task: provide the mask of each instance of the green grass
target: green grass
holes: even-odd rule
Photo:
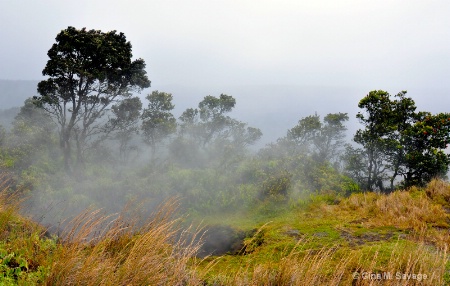
[[[417,189],[384,195],[370,193],[353,195],[348,198],[332,199],[328,196],[317,195],[309,198],[309,203],[293,204],[288,201],[274,201],[256,202],[254,207],[204,216],[195,212],[182,223],[177,219],[173,220],[173,204],[155,217],[143,228],[127,227],[132,222],[118,221],[106,229],[102,229],[110,217],[101,215],[97,212],[86,212],[74,222],[74,232],[65,239],[45,237],[43,228],[16,213],[19,203],[16,196],[8,195],[6,191],[0,192],[0,285],[65,285],[69,283],[76,285],[136,285],[156,283],[183,283],[188,285],[444,285],[450,281],[447,250],[450,245],[449,221],[447,193],[450,189],[446,184],[432,182],[429,187],[422,190]],[[241,252],[202,259],[193,256],[199,245],[186,239],[187,245],[178,243],[174,239],[180,226],[199,222],[207,229],[209,225],[225,225],[247,234]],[[427,274],[427,280],[388,280],[376,281],[361,278],[354,280],[353,274],[386,273]],[[88,243],[85,242],[94,235],[95,239]],[[104,233],[96,238],[95,233]]]
[[[338,282],[342,285],[352,284],[351,276],[354,271],[376,272],[409,273],[413,271],[422,273],[427,271],[429,279],[420,282],[411,280],[383,281],[384,284],[399,282],[411,285],[423,285],[441,285],[448,275],[445,269],[448,260],[446,250],[449,246],[448,226],[449,216],[438,202],[431,197],[427,197],[425,190],[414,190],[410,192],[396,193],[389,195],[357,194],[347,199],[340,199],[339,203],[326,196],[311,197],[309,204],[286,205],[274,215],[257,208],[236,214],[225,214],[207,219],[206,224],[227,224],[239,229],[261,228],[263,242],[244,255],[227,255],[216,258],[214,267],[209,269],[208,280],[211,284],[224,285],[230,284],[247,285],[281,282],[275,278],[281,275],[278,271],[284,271],[282,266],[288,258],[293,258],[290,262],[292,267],[300,267],[297,263],[307,257],[316,264],[305,270],[318,277],[311,280],[303,277],[298,285],[311,282],[315,285]],[[334,275],[338,268],[342,267],[342,276],[336,281]],[[359,285],[370,285],[369,280],[358,280]],[[211,258],[204,262],[209,267],[208,262],[215,259]],[[392,218],[402,214],[397,220]],[[415,224],[407,224],[413,220]],[[265,272],[261,273],[263,267]]]

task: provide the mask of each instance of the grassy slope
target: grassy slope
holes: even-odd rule
[[[449,282],[446,266],[448,258],[446,251],[450,244],[448,207],[450,202],[450,187],[441,181],[434,181],[424,190],[414,189],[383,195],[373,193],[355,194],[331,205],[319,197],[314,198],[306,206],[294,208],[286,208],[272,217],[260,209],[234,215],[221,220],[237,228],[248,228],[252,225],[259,227],[259,232],[252,238],[246,240],[246,255],[226,255],[214,260],[216,264],[208,271],[210,284],[237,285],[351,285],[414,285],[442,285]],[[391,280],[373,280],[366,278],[368,273],[391,273]],[[426,280],[421,276],[397,279],[399,274],[427,274]],[[212,219],[206,223],[213,224],[219,222]],[[365,276],[354,280],[353,275]]]
[[[14,199],[8,198],[4,191],[0,201],[0,285],[29,284],[65,285],[71,282],[75,285],[134,285],[151,284],[173,285],[180,283],[195,285],[206,282],[211,285],[444,285],[449,283],[447,249],[450,244],[449,224],[450,186],[440,181],[432,181],[425,190],[414,189],[382,195],[372,193],[355,194],[348,198],[334,201],[318,196],[299,206],[289,206],[278,203],[262,205],[256,209],[208,218],[203,224],[224,224],[246,231],[254,230],[252,235],[245,239],[243,253],[238,255],[227,255],[199,260],[191,257],[199,245],[169,244],[176,235],[177,223],[165,214],[173,211],[173,204],[167,207],[142,228],[136,229],[122,219],[116,219],[116,223],[108,227],[103,238],[86,243],[99,228],[104,230],[104,223],[110,219],[91,212],[86,213],[73,223],[73,228],[78,230],[60,240],[50,239],[43,236],[43,230],[15,213]],[[392,279],[378,280],[368,279],[368,273],[379,274],[390,273]],[[403,273],[409,274],[409,279],[396,279]],[[427,275],[414,277],[410,274]],[[354,281],[354,275],[360,276]]]

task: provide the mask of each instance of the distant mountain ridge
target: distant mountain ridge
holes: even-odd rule
[[[0,79],[0,109],[8,109],[14,107],[18,107],[22,106],[25,100],[30,97],[37,95],[37,88],[38,80],[6,80]]]

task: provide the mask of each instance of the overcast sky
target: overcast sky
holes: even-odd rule
[[[296,87],[310,87],[326,88],[328,95],[318,100],[318,105],[335,105],[342,101],[345,107],[352,102],[352,111],[356,112],[357,101],[370,90],[382,89],[394,94],[401,90],[407,90],[421,108],[432,111],[450,111],[450,1],[398,0],[381,1],[351,0],[278,1],[258,0],[222,1],[206,0],[86,1],[43,0],[39,1],[0,0],[0,79],[42,79],[41,72],[47,60],[47,53],[57,33],[69,26],[107,31],[114,30],[124,33],[132,44],[134,57],[144,58],[153,89],[174,88],[173,92],[189,88],[198,90],[199,99],[209,93],[216,96],[218,92],[228,93],[245,102],[253,100],[248,87],[271,86],[267,90],[280,90],[280,94],[273,94],[273,101],[283,97],[283,89],[292,92],[281,105],[297,99],[303,101],[321,98],[321,93],[312,91],[308,98],[296,93]],[[270,100],[270,94],[265,94],[265,100]],[[345,99],[345,90],[350,91]],[[320,108],[308,107],[312,111]],[[245,100],[246,89],[249,94]]]

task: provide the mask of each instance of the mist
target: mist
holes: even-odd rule
[[[339,168],[329,170],[336,178],[336,184],[311,183],[315,175],[309,171],[328,167],[314,159],[313,151],[305,150],[299,158],[303,163],[285,163],[300,154],[294,154],[291,146],[281,144],[290,129],[297,125],[300,119],[317,114],[321,120],[328,114],[341,112],[349,115],[343,131],[344,143],[351,144],[356,130],[362,128],[356,117],[358,101],[369,91],[363,92],[358,88],[274,85],[214,87],[208,86],[197,87],[178,85],[165,85],[165,90],[172,94],[174,107],[171,112],[178,122],[177,130],[159,142],[156,153],[152,154],[152,147],[144,143],[142,131],[133,135],[130,140],[125,161],[118,156],[119,145],[112,135],[87,152],[87,166],[73,177],[58,170],[62,155],[57,144],[57,125],[47,122],[52,126],[43,143],[26,137],[40,137],[36,134],[22,134],[17,131],[20,121],[17,117],[21,106],[13,103],[4,106],[9,108],[1,112],[2,124],[15,138],[8,144],[19,144],[31,142],[37,146],[48,144],[27,153],[24,165],[15,168],[17,184],[29,188],[30,199],[26,206],[27,213],[43,224],[60,230],[62,223],[89,207],[102,208],[108,213],[118,213],[129,202],[145,202],[146,213],[150,213],[152,208],[171,196],[180,196],[183,209],[199,214],[214,214],[215,210],[229,211],[242,208],[253,208],[266,198],[259,193],[267,183],[265,177],[288,177],[289,200],[294,201],[311,193],[331,188],[337,188],[345,194],[348,190],[343,189],[338,177],[345,174],[343,168],[345,164],[340,158],[344,151],[343,144],[339,154],[329,160]],[[193,137],[189,139],[182,131],[180,117],[187,109],[194,108],[207,96],[218,97],[221,93],[228,94],[236,99],[236,105],[225,116],[261,130],[262,134],[258,140],[234,150],[227,147],[235,139],[226,139],[231,130],[217,136],[217,142],[210,142],[205,146]],[[7,99],[15,85],[17,97],[22,99],[34,93],[35,87],[28,82],[12,81],[2,81]],[[440,112],[443,108],[435,107],[431,101],[422,100],[418,95],[417,107],[430,107],[432,112]],[[144,96],[157,91],[153,87],[133,95],[140,98],[145,109],[148,102]],[[207,201],[217,201],[220,196],[230,196],[222,206],[208,205]],[[436,91],[435,95],[443,104],[448,98]],[[109,113],[102,118],[105,123],[113,114]],[[140,128],[142,120],[135,125]],[[270,162],[275,166],[264,166]]]
[[[62,154],[58,144],[58,126],[44,111],[27,103],[15,109],[16,113],[10,114],[5,109],[2,113],[6,119],[2,123],[7,127],[4,144],[6,148],[16,147],[22,151],[11,170],[14,188],[23,189],[27,198],[24,209],[26,214],[56,233],[60,232],[69,220],[89,207],[102,209],[109,214],[118,213],[129,203],[139,203],[144,213],[148,214],[163,201],[171,197],[180,197],[182,212],[192,212],[194,216],[214,215],[220,212],[232,212],[238,209],[248,209],[267,199],[260,190],[264,185],[271,184],[266,178],[290,177],[295,172],[304,179],[291,193],[306,195],[314,189],[305,182],[307,178],[282,162],[284,157],[276,154],[289,153],[288,149],[271,151],[270,143],[277,145],[277,140],[286,136],[288,129],[294,127],[302,117],[315,114],[324,116],[333,111],[325,106],[313,106],[310,99],[319,96],[326,98],[331,89],[270,86],[257,87],[229,87],[230,92],[240,91],[241,95],[235,97],[236,103],[230,112],[219,116],[244,124],[239,137],[233,137],[234,125],[217,125],[218,130],[210,130],[212,137],[207,141],[195,131],[209,123],[198,118],[189,126],[183,128],[180,119],[184,111],[190,108],[196,109],[206,96],[220,97],[216,90],[206,93],[201,90],[182,87],[172,87],[174,108],[173,113],[178,125],[177,130],[160,141],[156,152],[152,152],[152,147],[144,143],[142,131],[133,134],[127,147],[125,160],[118,155],[119,144],[114,135],[110,135],[98,145],[87,148],[85,167],[78,166],[72,173],[67,173],[61,169]],[[263,133],[246,143],[242,143],[247,127],[259,128]],[[277,162],[275,166],[260,166],[267,158],[261,152],[274,152]],[[276,102],[266,105],[260,102],[267,102],[275,92],[280,94]],[[144,109],[148,103],[144,95],[152,93],[147,90],[138,95],[142,100]],[[112,114],[107,113],[102,120],[105,124]],[[26,96],[32,91],[23,92],[18,88],[17,93]],[[349,90],[336,89],[343,95]],[[141,119],[136,126],[143,124]],[[26,82],[21,88],[27,88]],[[13,84],[20,85],[20,81]]]
[[[55,1],[39,3],[0,3],[1,38],[5,40],[0,49],[0,181],[23,200],[21,214],[44,227],[48,237],[60,237],[73,218],[87,210],[99,209],[112,220],[131,209],[130,219],[141,225],[165,201],[176,200],[178,209],[172,216],[180,218],[180,233],[194,225],[204,226],[203,245],[197,256],[247,255],[265,245],[263,229],[267,223],[289,216],[297,218],[324,202],[326,212],[359,195],[387,196],[403,188],[424,188],[433,178],[448,179],[448,155],[450,90],[450,56],[449,3],[440,0],[432,3],[394,1],[387,3],[349,0],[338,4],[329,0],[306,3],[300,1],[220,2],[202,1],[137,1],[131,4],[83,1],[74,4]],[[130,44],[130,59],[140,71],[140,78],[102,98],[97,95],[105,90],[105,79],[95,79],[96,86],[83,96],[93,96],[74,118],[72,129],[66,129],[76,106],[67,106],[60,87],[48,80],[54,76],[45,70],[56,35],[67,28],[123,32]],[[395,112],[375,118],[386,125],[377,133],[370,129],[370,109],[357,106],[373,92],[384,92],[387,110],[400,110],[396,96],[404,90],[414,103],[402,123]],[[315,229],[310,234],[291,222],[275,231],[296,242],[305,237],[352,237],[352,231],[334,228],[331,235]],[[438,162],[423,169],[421,162]],[[87,82],[76,76],[81,86]],[[382,237],[402,237],[403,233]],[[381,120],[390,117],[395,124]]]

